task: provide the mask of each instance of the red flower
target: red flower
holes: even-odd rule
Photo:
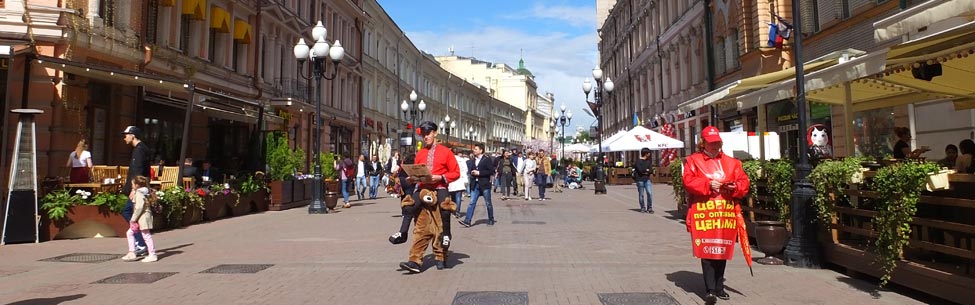
[[[198,188],[197,190],[197,194],[201,196],[207,195],[206,194],[206,193],[202,188]]]

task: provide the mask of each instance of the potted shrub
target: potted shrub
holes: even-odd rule
[[[334,163],[337,159],[337,155],[330,152],[319,154],[319,162],[321,162],[323,183],[323,198],[326,208],[330,209],[334,209],[337,205],[338,200],[341,196],[340,189],[339,172],[334,167]]]
[[[242,179],[239,188],[239,192],[243,201],[247,202],[247,204],[253,204],[256,211],[268,211],[267,186],[264,180],[264,176],[263,172],[257,172],[253,175],[249,175]]]
[[[287,138],[280,132],[276,132],[267,137],[266,144],[266,161],[268,169],[268,173],[267,177],[270,181],[269,185],[271,196],[271,204],[280,206],[293,202],[293,184],[292,179],[296,169],[295,163],[293,161],[294,156],[291,150],[288,146]]]

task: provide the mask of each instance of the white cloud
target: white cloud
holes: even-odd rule
[[[417,47],[426,52],[439,56],[446,55],[448,48],[454,47],[456,55],[475,58],[485,61],[505,64],[517,68],[519,57],[523,48],[526,66],[535,76],[539,94],[550,92],[555,95],[556,109],[563,103],[572,111],[573,117],[571,130],[575,131],[575,126],[588,126],[595,121],[583,112],[583,108],[587,108],[581,86],[584,80],[591,77],[591,71],[597,60],[597,36],[595,31],[577,35],[555,32],[540,34],[530,34],[519,30],[501,27],[487,27],[468,32],[410,32],[406,34]],[[569,126],[565,133],[571,134]]]
[[[531,15],[532,17],[544,19],[552,19],[566,22],[574,26],[595,28],[596,23],[595,6],[564,6],[560,5],[546,6],[541,4],[537,4],[532,8]]]

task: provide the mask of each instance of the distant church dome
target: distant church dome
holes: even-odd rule
[[[523,58],[519,60],[519,66],[517,70],[516,70],[518,74],[532,77],[534,76],[525,66],[525,64]]]

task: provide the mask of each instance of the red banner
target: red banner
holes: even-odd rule
[[[737,213],[741,213],[739,209],[732,201],[723,199],[720,195],[705,202],[692,203],[689,208],[687,218],[690,223],[693,251],[696,257],[704,259],[712,259],[731,260],[734,250],[734,244],[738,234]]]

